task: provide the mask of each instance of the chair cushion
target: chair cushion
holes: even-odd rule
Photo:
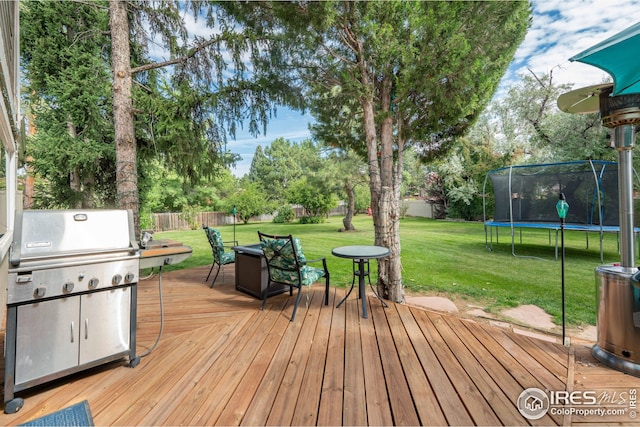
[[[300,241],[298,238],[294,238],[293,241],[294,246],[298,260],[302,265],[306,264],[306,258],[302,250]]]
[[[225,252],[224,243],[222,239],[221,234],[219,230],[209,227],[208,226],[205,230],[210,244],[211,246],[214,259],[214,262],[218,263],[222,265],[232,263],[235,261],[235,252]]]
[[[303,285],[309,286],[325,275],[324,269],[316,268],[304,265],[306,263],[306,259],[302,251],[299,239],[293,238],[293,248],[289,239],[265,239],[261,241],[261,247],[266,257],[269,261],[271,280],[282,283],[298,286],[301,279]],[[293,254],[294,249],[300,266],[300,280],[298,274],[298,267],[295,262]]]
[[[225,264],[234,263],[235,259],[235,252],[225,252],[221,254],[220,262],[224,265]]]
[[[209,228],[210,234],[213,245],[220,247],[224,245],[222,239],[220,232],[218,230]]]
[[[295,272],[296,268],[295,261],[293,254],[293,249],[288,239],[265,239],[261,241],[261,246],[266,258],[270,260],[270,266],[275,267],[278,269],[285,269]]]
[[[298,286],[298,275],[296,271],[273,269],[271,271],[271,279],[276,282]],[[302,280],[302,285],[309,286],[317,281],[325,275],[324,270],[319,268],[304,266],[300,270],[300,276]]]
[[[302,278],[303,285],[309,286],[317,281],[325,275],[324,269],[307,266],[303,266],[301,270]]]

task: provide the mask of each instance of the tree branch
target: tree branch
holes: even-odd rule
[[[72,0],[76,3],[77,3],[93,7],[103,10],[109,10],[108,6],[102,6],[92,1]]]
[[[199,52],[205,49],[215,43],[219,42],[221,40],[217,38],[213,38],[209,40],[190,49],[187,54],[180,57],[174,59],[161,62],[156,62],[147,64],[137,67],[131,69],[131,73],[132,75],[136,73],[165,67],[167,66],[185,62],[189,59],[193,57]]]

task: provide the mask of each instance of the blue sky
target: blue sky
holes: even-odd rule
[[[505,92],[511,84],[518,80],[518,75],[528,73],[527,67],[537,74],[547,74],[551,72],[556,83],[571,83],[577,88],[600,83],[609,75],[597,68],[585,64],[569,62],[569,58],[605,39],[640,21],[640,0],[592,0],[588,1],[568,0],[534,0],[532,24],[501,83],[497,96]],[[313,119],[308,113],[306,116],[281,106],[276,117],[269,122],[266,135],[260,135],[257,139],[244,132],[239,132],[235,141],[231,138],[226,146],[229,150],[240,155],[242,159],[232,171],[237,176],[242,176],[248,172],[256,146],[261,144],[264,148],[273,140],[280,137],[297,142],[309,137],[308,125]]]

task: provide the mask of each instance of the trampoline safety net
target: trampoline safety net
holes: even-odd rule
[[[616,162],[602,161],[577,161],[560,163],[512,166],[490,171],[487,175],[492,184],[495,200],[494,222],[528,223],[555,223],[559,222],[556,206],[560,193],[564,193],[570,207],[566,220],[566,224],[577,224],[591,226],[619,226],[618,166]],[[487,180],[485,180],[485,194],[487,194]]]

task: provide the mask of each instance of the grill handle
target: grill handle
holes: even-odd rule
[[[21,247],[20,243],[22,240],[22,215],[15,215],[14,221],[14,238],[10,248],[10,264],[15,267],[19,265],[21,260]]]

